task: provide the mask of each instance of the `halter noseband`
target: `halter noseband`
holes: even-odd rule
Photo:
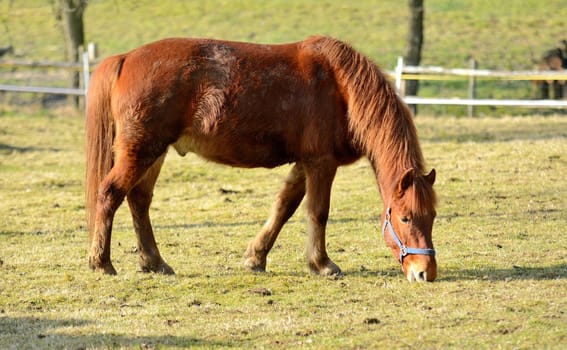
[[[398,246],[400,250],[400,255],[399,260],[403,265],[403,259],[406,255],[410,254],[421,255],[426,255],[435,256],[435,250],[428,248],[425,249],[421,248],[411,248],[407,247],[401,242],[396,233],[392,225],[391,220],[391,209],[392,208],[388,207],[386,213],[386,217],[383,224],[382,229],[382,234],[384,238],[385,232],[387,226],[390,234]]]

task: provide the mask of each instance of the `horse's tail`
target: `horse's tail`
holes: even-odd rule
[[[111,108],[111,92],[115,82],[120,73],[124,59],[123,56],[115,56],[104,60],[98,67],[91,80],[88,90],[86,111],[86,215],[89,237],[92,237],[94,226],[99,185],[112,168],[113,164],[114,123]]]

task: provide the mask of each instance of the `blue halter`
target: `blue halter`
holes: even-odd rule
[[[396,233],[392,225],[391,220],[391,209],[392,208],[388,207],[386,213],[386,217],[383,224],[382,229],[382,234],[384,238],[385,232],[387,226],[390,234],[398,246],[400,250],[400,255],[399,260],[403,265],[403,259],[406,255],[410,254],[421,255],[426,255],[435,256],[435,250],[427,248],[426,249],[418,248],[411,248],[407,247],[401,242]]]

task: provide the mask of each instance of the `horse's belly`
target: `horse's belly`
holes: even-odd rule
[[[184,156],[189,152],[197,154],[206,159],[222,164],[245,168],[260,167],[272,168],[287,163],[293,162],[295,159],[286,152],[285,147],[276,142],[268,142],[251,145],[243,140],[200,138],[196,138],[184,133],[172,146],[180,156]]]

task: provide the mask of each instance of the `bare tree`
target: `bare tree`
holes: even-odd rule
[[[404,58],[405,65],[417,66],[420,64],[421,56],[421,51],[424,37],[423,32],[424,4],[423,4],[424,0],[408,0],[409,8],[410,12],[406,51]],[[406,81],[405,92],[406,95],[415,96],[418,92],[418,86],[419,82],[416,80]],[[412,104],[411,108],[415,115],[417,112],[417,106]]]
[[[80,52],[80,48],[84,46],[84,28],[83,15],[87,5],[87,0],[56,0],[57,2],[55,9],[57,18],[61,25],[65,40],[66,48],[66,57],[69,62],[79,62]],[[78,71],[72,73],[71,80],[71,86],[74,88],[80,88],[80,74]],[[79,98],[75,96],[75,105],[79,106]]]

